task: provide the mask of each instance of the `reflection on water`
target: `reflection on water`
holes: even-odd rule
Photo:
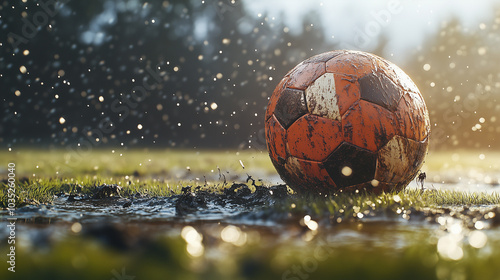
[[[409,244],[408,233],[418,235],[424,233],[435,237],[439,249],[447,259],[460,259],[459,247],[446,247],[442,244],[461,244],[466,241],[475,248],[483,248],[489,238],[479,231],[498,232],[497,206],[493,205],[457,206],[445,207],[441,210],[425,209],[420,210],[400,208],[392,214],[379,211],[369,211],[359,212],[358,207],[354,205],[356,217],[332,218],[325,214],[314,219],[308,214],[302,215],[293,211],[296,206],[292,204],[292,212],[284,211],[283,207],[289,207],[289,201],[275,192],[262,189],[263,193],[256,191],[252,193],[242,192],[218,194],[188,192],[170,197],[136,198],[111,197],[104,199],[85,199],[69,201],[68,197],[64,195],[56,198],[52,204],[36,206],[30,205],[15,210],[19,225],[37,230],[52,225],[78,234],[89,224],[124,224],[139,225],[143,224],[151,228],[153,232],[161,232],[165,226],[177,228],[183,227],[186,232],[183,237],[191,246],[192,255],[202,254],[202,248],[196,247],[195,231],[185,225],[215,225],[226,224],[220,234],[220,238],[224,241],[239,246],[244,246],[248,237],[240,228],[259,228],[271,232],[281,238],[297,238],[307,242],[321,236],[331,244],[341,243],[356,246],[391,246],[395,248],[402,248]],[[394,195],[394,202],[401,202],[400,196]],[[7,229],[2,229],[2,235],[8,234]],[[7,210],[0,210],[1,215],[7,214]],[[437,185],[444,190],[447,185]],[[418,188],[415,183],[411,188]]]

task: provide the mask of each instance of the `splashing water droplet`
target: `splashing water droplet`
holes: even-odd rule
[[[345,177],[351,176],[353,171],[350,167],[346,166],[344,166],[341,171],[342,175],[347,176]]]
[[[477,230],[470,233],[468,240],[470,245],[475,248],[481,248],[485,246],[487,242],[487,235],[480,231],[478,231]]]

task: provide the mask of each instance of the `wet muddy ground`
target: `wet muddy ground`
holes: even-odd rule
[[[93,191],[85,194],[58,193],[51,204],[29,205],[16,209],[17,222],[20,226],[30,228],[31,235],[36,236],[36,232],[41,229],[60,226],[66,228],[76,223],[91,227],[102,224],[131,225],[137,224],[147,228],[150,233],[161,233],[168,229],[181,228],[186,225],[195,224],[199,225],[222,224],[257,228],[261,231],[277,232],[278,237],[288,231],[305,233],[309,231],[320,232],[331,236],[343,235],[343,230],[353,227],[378,228],[382,233],[387,228],[399,228],[411,231],[417,228],[428,230],[443,229],[443,221],[458,223],[465,229],[490,229],[495,231],[500,222],[500,210],[497,205],[484,205],[444,206],[437,208],[411,208],[373,209],[369,211],[345,214],[341,211],[334,213],[320,206],[322,199],[300,196],[290,193],[285,185],[265,186],[258,182],[253,184],[235,183],[221,190],[200,187],[183,187],[181,193],[163,197],[137,193],[132,195],[120,193],[121,187],[117,185],[102,185],[95,187]],[[437,189],[447,189],[448,185],[433,185],[422,192],[433,192]],[[317,224],[313,228],[304,223],[306,215]],[[8,229],[2,228],[0,235],[8,236]],[[7,209],[0,211],[0,215],[5,217],[9,214]],[[296,203],[303,205],[296,208]]]
[[[386,207],[374,207],[367,210],[351,209],[332,211],[325,206],[329,198],[305,197],[290,193],[285,185],[264,185],[249,178],[248,182],[234,183],[223,188],[196,186],[182,188],[181,192],[167,196],[152,196],[145,193],[131,193],[116,185],[98,184],[89,192],[62,192],[55,195],[52,203],[27,205],[16,209],[16,231],[19,244],[19,259],[28,260],[26,265],[36,264],[39,258],[47,258],[47,266],[54,266],[54,255],[63,254],[69,259],[68,268],[71,273],[87,267],[91,272],[103,265],[105,279],[113,279],[113,269],[119,270],[123,262],[133,276],[144,275],[146,269],[139,259],[150,262],[165,260],[169,265],[167,270],[177,276],[172,279],[255,279],[307,279],[291,270],[296,265],[310,269],[306,276],[322,278],[331,269],[346,266],[341,260],[357,261],[359,254],[365,255],[375,268],[389,265],[386,261],[411,267],[425,265],[424,274],[416,274],[411,278],[411,268],[405,269],[411,279],[451,279],[454,264],[462,262],[477,262],[477,258],[496,258],[495,252],[499,242],[500,208],[496,205],[444,205],[440,207],[404,207],[402,202]],[[119,258],[112,261],[107,257],[95,265],[89,260],[94,254],[105,256],[108,251],[130,259],[128,265]],[[438,189],[452,188],[452,185],[428,184],[423,192],[430,195]],[[371,275],[373,279],[400,279],[401,274],[391,275]],[[58,279],[62,276],[56,260],[54,275],[42,279]],[[3,225],[0,230],[0,239],[5,240],[11,232]],[[356,279],[362,275],[351,274],[346,270],[338,275],[348,275],[342,279]],[[487,190],[492,186],[478,187],[479,192]],[[7,217],[7,210],[0,210],[0,216]],[[160,273],[148,279],[162,279]],[[392,199],[397,202],[401,199],[396,193]],[[184,261],[178,265],[177,258],[170,259],[173,255]],[[419,188],[414,184],[409,189]],[[447,266],[438,266],[444,261]],[[45,271],[40,266],[37,271]],[[160,269],[160,265],[151,270]]]

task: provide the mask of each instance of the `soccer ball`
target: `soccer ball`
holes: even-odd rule
[[[430,129],[430,123],[425,103],[418,89],[411,79],[398,67],[390,62],[377,56],[365,52],[341,50],[328,52],[314,56],[302,62],[285,75],[275,89],[269,101],[265,118],[266,141],[269,154],[273,164],[281,177],[296,193],[329,193],[342,191],[363,190],[374,192],[401,190],[416,176],[422,165],[428,148]]]

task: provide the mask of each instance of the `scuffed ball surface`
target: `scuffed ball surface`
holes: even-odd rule
[[[280,176],[295,191],[301,193],[324,193],[358,189],[377,192],[403,189],[416,175],[422,165],[427,152],[430,123],[425,103],[416,85],[400,68],[388,61],[369,53],[343,50],[329,52],[317,55],[302,62],[285,75],[273,92],[267,108],[265,125],[267,145],[270,157]]]

